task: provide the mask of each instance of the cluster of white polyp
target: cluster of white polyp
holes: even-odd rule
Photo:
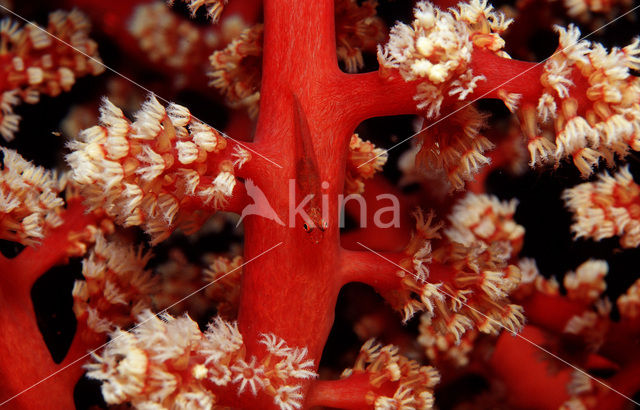
[[[34,165],[23,159],[17,152],[0,146],[1,161],[3,165],[0,170],[0,238],[17,242],[31,246],[37,245],[45,236],[48,231],[61,225],[63,221],[60,215],[64,210],[65,201],[58,195],[64,190],[66,183],[66,178],[60,177],[55,173]]]
[[[597,241],[615,236],[620,236],[620,244],[625,248],[633,248],[640,245],[640,187],[634,181],[628,167],[623,167],[620,171],[612,176],[607,173],[600,174],[597,181],[583,183],[564,191],[563,197],[568,208],[573,214],[574,223],[571,228],[577,238],[590,238]]]
[[[90,74],[95,76],[105,71],[97,52],[97,44],[87,36],[91,28],[88,18],[77,9],[70,12],[56,11],[50,14],[47,29],[31,24],[22,27],[16,22],[7,17],[0,22],[0,35],[2,46],[4,78],[3,89],[8,90],[0,95],[0,134],[8,141],[12,140],[19,127],[20,116],[13,112],[13,107],[22,102],[33,104],[38,102],[41,94],[56,96],[63,91],[69,91],[78,77]]]
[[[486,1],[473,0],[467,3],[462,3],[448,11],[442,11],[430,3],[422,1],[417,3],[414,12],[414,20],[411,25],[397,23],[391,30],[388,43],[378,48],[378,57],[381,67],[381,76],[391,76],[397,71],[405,81],[418,81],[415,99],[418,103],[418,108],[425,111],[426,117],[438,117],[445,96],[457,96],[458,100],[463,101],[475,90],[478,81],[485,81],[484,76],[474,74],[470,66],[473,47],[483,48],[501,55],[506,55],[502,50],[505,41],[499,35],[512,23],[503,14],[495,11]]]
[[[417,312],[424,311],[422,323],[431,326],[436,332],[452,337],[451,343],[458,343],[467,330],[476,329],[485,333],[496,334],[503,328],[515,333],[522,327],[524,320],[523,307],[510,303],[508,296],[520,283],[520,269],[511,260],[519,250],[524,232],[523,228],[512,221],[515,203],[502,202],[492,197],[471,195],[459,203],[451,216],[451,227],[444,232],[444,239],[439,232],[443,224],[433,224],[433,213],[426,218],[420,213],[416,213],[417,229],[405,251],[407,258],[399,263],[404,269],[396,273],[401,279],[401,290],[388,295],[394,307],[403,311],[405,322]]]
[[[532,165],[538,163],[557,163],[570,156],[583,176],[589,176],[601,157],[605,158],[608,164],[613,164],[614,156],[625,157],[630,149],[640,150],[640,78],[631,75],[630,70],[640,70],[640,39],[636,38],[633,43],[621,49],[615,47],[609,51],[601,44],[580,40],[580,30],[571,24],[567,29],[559,26],[554,27],[560,36],[558,50],[545,62],[541,82],[543,90],[536,107],[528,106],[522,112],[523,130],[527,136]]]
[[[434,404],[433,388],[440,382],[440,376],[437,370],[431,366],[421,366],[416,362],[398,354],[398,347],[391,345],[382,346],[370,338],[361,348],[353,367],[345,370],[341,377],[344,378],[355,377],[363,375],[367,376],[370,390],[366,394],[366,402],[377,410],[407,409],[411,408],[420,409],[431,409]],[[393,395],[389,396],[390,388],[394,388]]]
[[[118,327],[126,327],[133,323],[139,314],[152,306],[151,296],[158,290],[159,276],[153,276],[146,266],[152,256],[150,252],[144,253],[141,247],[137,249],[116,241],[107,241],[102,234],[98,233],[95,238],[95,245],[84,259],[82,271],[83,280],[76,280],[72,292],[74,303],[73,309],[78,321],[86,323],[87,329],[96,334],[105,334],[113,331]]]
[[[224,321],[219,317],[212,321],[204,333],[200,331],[197,324],[187,316],[175,318],[165,313],[159,317],[146,310],[138,318],[138,324],[129,331],[117,330],[111,334],[111,340],[100,354],[92,354],[94,361],[85,365],[88,377],[102,381],[102,394],[108,405],[129,403],[138,409],[171,409],[224,408],[216,405],[218,398],[214,391],[225,391],[225,396],[234,392],[238,395],[262,396],[270,400],[282,410],[299,409],[302,404],[302,384],[304,380],[316,377],[314,360],[307,358],[307,348],[289,347],[285,341],[272,334],[262,334],[259,341],[265,346],[266,353],[262,359],[247,355],[242,335],[238,330],[237,323]]]
[[[235,169],[239,169],[251,157],[245,150],[236,145],[234,152],[221,158],[219,154],[227,148],[227,140],[216,130],[193,117],[187,108],[171,103],[166,109],[151,95],[135,115],[135,120],[132,124],[124,115],[121,110],[105,98],[100,110],[100,125],[82,131],[76,140],[69,144],[72,152],[66,157],[72,168],[72,178],[80,187],[90,209],[102,208],[121,226],[141,226],[151,236],[153,245],[166,238],[178,226],[188,233],[194,232],[215,211],[224,208],[236,185]]]
[[[373,177],[375,173],[381,171],[388,158],[386,150],[377,147],[371,142],[362,140],[357,134],[353,134],[350,141],[349,146],[347,169],[345,177],[345,194],[360,194],[364,192],[365,188],[365,180]]]

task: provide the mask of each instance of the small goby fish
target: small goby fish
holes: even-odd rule
[[[313,196],[309,201],[305,210],[312,222],[310,225],[306,220],[302,227],[311,237],[317,244],[323,236],[324,231],[328,228],[328,223],[323,217],[320,203],[321,193],[321,183],[318,171],[317,161],[312,143],[310,130],[306,116],[296,95],[293,93],[294,106],[295,126],[296,144],[295,142],[296,168],[296,183],[298,191],[302,193],[303,197],[312,194]]]

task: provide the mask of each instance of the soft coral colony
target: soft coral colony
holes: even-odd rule
[[[82,375],[99,382],[104,403],[144,409],[255,408],[294,409],[313,407],[395,409],[432,408],[446,387],[473,373],[487,379],[485,393],[456,399],[470,408],[624,408],[640,386],[640,360],[637,343],[640,320],[640,280],[612,302],[606,296],[608,263],[589,258],[558,281],[540,273],[533,259],[520,257],[526,229],[514,220],[518,200],[504,201],[486,193],[485,183],[491,170],[562,165],[568,158],[585,179],[600,165],[620,168],[564,191],[576,237],[597,240],[617,236],[625,249],[640,244],[640,188],[621,161],[640,148],[640,79],[640,39],[618,49],[587,42],[568,18],[588,21],[594,15],[610,16],[629,7],[626,3],[567,2],[566,26],[556,26],[558,50],[541,64],[510,59],[510,31],[534,1],[495,11],[486,1],[415,3],[411,22],[387,26],[374,0],[262,1],[184,0],[193,16],[207,14],[209,25],[194,24],[163,3],[68,0],[74,11],[51,13],[46,30],[67,44],[57,41],[32,24],[23,26],[6,17],[0,25],[1,91],[0,133],[8,141],[20,136],[17,106],[70,90],[78,78],[104,72],[85,11],[128,57],[170,79],[167,96],[209,80],[230,108],[226,134],[194,116],[190,108],[149,95],[137,110],[118,92],[101,100],[95,125],[85,127],[66,144],[68,170],[51,171],[30,163],[14,150],[3,147],[0,175],[0,238],[27,246],[23,251],[0,257],[1,274],[0,401],[9,408],[74,408],[73,388]],[[54,266],[68,264],[71,258],[82,258],[82,274],[70,290],[77,327],[65,359],[54,361],[40,333],[30,294],[34,283]],[[251,188],[257,186],[285,223],[251,214],[244,219],[243,252],[205,253],[196,263],[176,248],[163,264],[151,264],[155,249],[178,234],[196,236],[224,211],[240,214],[251,202]],[[321,363],[341,288],[354,281],[368,285],[381,295],[353,325],[362,342],[359,351],[350,351],[351,366],[340,371]],[[401,114],[417,115],[424,124],[398,163],[405,180],[418,181],[422,194],[405,193],[381,175],[388,153],[353,130],[367,118]],[[326,209],[338,209],[343,194],[361,195],[369,210],[360,228],[342,231],[338,212],[319,213],[317,199],[290,213],[291,189],[298,198],[313,194]],[[480,110],[477,99],[499,99],[514,118],[507,126],[495,130],[489,113]],[[399,224],[384,223],[372,215],[389,204],[376,200],[383,193],[394,195]],[[377,70],[358,74],[376,52]],[[134,244],[136,228],[146,232],[146,244]],[[419,321],[418,334],[399,324]],[[359,219],[352,205],[345,211]]]

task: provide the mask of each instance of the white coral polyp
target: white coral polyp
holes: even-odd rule
[[[200,331],[197,324],[187,316],[175,318],[165,313],[159,317],[146,310],[138,318],[139,323],[129,332],[118,330],[111,334],[111,340],[100,355],[92,354],[93,362],[85,365],[88,377],[102,381],[102,392],[107,404],[133,403],[135,408],[142,409],[168,405],[171,408],[184,408],[185,403],[193,402],[206,403],[213,403],[215,398],[211,393],[201,389],[197,383],[184,379],[178,374],[190,364],[189,358],[201,351],[201,344],[205,337]],[[174,400],[175,407],[170,406]]]
[[[68,143],[71,151],[67,159],[72,168],[72,175],[90,209],[103,209],[116,223],[126,226],[141,226],[151,237],[151,243],[155,244],[165,239],[177,228],[187,228],[192,230],[200,226],[204,219],[196,213],[185,211],[183,206],[195,197],[218,208],[227,203],[236,183],[233,165],[230,159],[223,172],[212,173],[205,164],[209,155],[219,154],[227,145],[225,138],[217,131],[194,118],[186,107],[171,103],[166,109],[151,95],[135,115],[136,120],[132,123],[125,117],[121,110],[105,98],[100,109],[100,124],[80,132],[78,140]],[[239,167],[250,160],[249,153],[242,153],[241,158],[231,157]]]
[[[138,316],[138,324],[128,332],[117,330],[111,334],[112,339],[101,354],[92,354],[94,360],[85,366],[88,377],[102,381],[102,393],[108,405],[130,402],[135,409],[190,409],[209,408],[216,403],[216,395],[209,391],[204,381],[212,382],[219,387],[226,387],[239,396],[257,396],[259,392],[266,390],[273,396],[273,401],[280,409],[299,409],[302,404],[301,380],[317,377],[314,360],[309,359],[307,347],[288,347],[286,341],[273,334],[261,334],[261,341],[269,350],[265,357],[259,358],[248,354],[236,322],[228,322],[218,317],[210,323],[206,332],[202,333],[196,324],[187,316],[175,318],[166,313],[157,316],[147,310]]]
[[[474,76],[469,66],[474,45],[470,38],[474,32],[471,27],[480,21],[487,21],[489,27],[499,32],[483,34],[496,36],[492,51],[498,51],[504,43],[498,33],[510,24],[501,14],[493,12],[491,6],[487,6],[485,2],[472,1],[469,5],[460,5],[461,9],[444,12],[426,2],[419,2],[414,10],[414,20],[411,26],[399,22],[391,29],[389,41],[385,46],[378,46],[378,59],[383,68],[397,70],[405,81],[420,81],[419,89],[415,98],[419,109],[424,109],[428,117],[438,116],[442,97],[446,92],[450,95],[459,94],[458,99],[465,100],[480,80],[484,80],[484,76]],[[380,70],[383,75],[389,71]]]
[[[470,34],[465,24],[457,21],[451,13],[443,12],[426,2],[421,2],[416,5],[414,12],[415,19],[411,27],[400,23],[392,29],[389,41],[385,46],[378,49],[378,56],[380,61],[384,66],[397,69],[406,81],[411,81],[426,78],[435,83],[439,83],[451,79],[455,70],[461,66],[466,66],[471,58],[472,43],[469,39]]]

